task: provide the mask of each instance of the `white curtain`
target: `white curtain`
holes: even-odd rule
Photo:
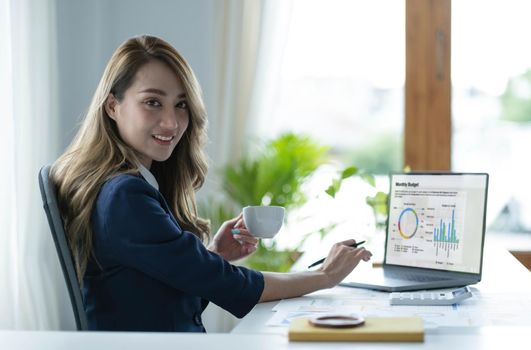
[[[73,323],[72,313],[65,286],[44,213],[37,180],[38,171],[41,166],[52,161],[57,155],[57,96],[54,23],[55,11],[53,0],[34,1],[28,0],[0,0],[0,77],[0,95],[2,99],[0,106],[1,125],[0,132],[0,182],[1,186],[0,209],[1,236],[0,243],[0,329],[72,329]]]
[[[218,99],[216,104],[210,112],[210,136],[212,143],[215,147],[211,153],[215,165],[222,165],[240,157],[248,118],[250,117],[251,103],[256,74],[258,54],[263,16],[263,1],[228,0],[216,1],[216,28],[218,32],[216,36],[216,67],[217,93]]]
[[[245,148],[252,143],[252,138],[260,134],[258,128],[261,119],[266,121],[270,103],[274,103],[275,83],[278,79],[279,66],[285,42],[285,32],[288,28],[291,5],[291,0],[224,0],[216,2],[217,27],[218,31],[216,38],[216,61],[217,102],[213,109],[209,111],[210,120],[209,135],[211,142],[210,157],[213,161],[212,167],[217,168],[239,159],[244,153]],[[207,332],[228,332],[239,322],[233,316],[211,303],[203,315]],[[215,193],[219,190],[215,171],[209,174],[208,193]]]
[[[285,40],[290,18],[291,0],[220,0],[215,3],[217,33],[215,37],[216,52],[215,63],[215,82],[217,98],[209,110],[209,133],[210,143],[208,150],[211,161],[211,165],[214,170],[240,159],[248,146],[252,145],[253,138],[260,135],[260,125],[267,121],[275,95],[275,89],[279,76],[281,58],[284,50]],[[219,191],[215,170],[209,176],[205,192],[213,194]]]

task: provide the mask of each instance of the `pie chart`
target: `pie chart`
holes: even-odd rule
[[[409,239],[413,237],[416,233],[418,228],[419,222],[418,216],[414,209],[410,208],[404,208],[400,214],[398,220],[398,231],[401,236],[405,239]]]

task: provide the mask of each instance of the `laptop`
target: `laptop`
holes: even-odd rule
[[[388,216],[383,267],[361,271],[355,270],[340,283],[340,285],[386,291],[406,291],[463,286],[476,283],[481,280],[488,185],[488,173],[407,173],[390,175],[390,189],[388,199]]]

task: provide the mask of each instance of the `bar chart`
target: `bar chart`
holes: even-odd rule
[[[444,216],[439,218],[433,230],[433,244],[435,248],[435,253],[438,258],[444,257],[449,258],[452,252],[458,251],[460,247],[460,240],[459,238],[462,234],[462,225],[458,225],[455,211],[455,207],[451,211],[451,216]]]
[[[452,215],[451,219],[449,219],[448,223],[440,219],[439,227],[434,228],[433,237],[433,242],[440,242],[453,243],[458,244],[460,239],[457,239],[457,235],[455,226],[455,209],[452,210]]]

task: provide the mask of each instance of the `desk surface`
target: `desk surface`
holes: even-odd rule
[[[172,333],[132,333],[88,332],[0,331],[0,344],[3,349],[31,350],[35,349],[46,350],[101,350],[112,349],[143,350],[147,349],[152,350],[203,349],[214,350],[272,350],[295,349],[299,350],[312,349],[412,349],[439,349],[443,350],[456,349],[505,349],[509,343],[511,349],[529,349],[528,335],[531,331],[531,327],[485,327],[466,333],[449,335],[443,334],[432,334],[426,338],[424,343],[350,343],[343,342],[333,343],[304,342],[296,343],[290,343],[285,336],[276,334],[272,335],[260,334],[247,335],[243,334],[208,334]]]
[[[522,314],[531,314],[531,273],[526,269],[507,251],[487,243],[483,262],[483,276],[482,281],[473,287],[482,293],[497,294],[515,300],[522,300]],[[489,349],[494,342],[499,345],[503,343],[507,344],[507,339],[513,339],[518,344],[517,338],[524,348],[528,348],[531,340],[531,322],[520,326],[454,327],[443,327],[426,330],[425,342],[418,347],[429,348],[466,348],[463,344],[470,344],[472,348],[483,348],[488,345]],[[287,337],[287,329],[283,327],[277,327],[265,326],[273,314],[272,309],[278,302],[270,302],[257,305],[249,315],[245,317],[233,331],[233,334],[266,334]],[[315,292],[318,295],[349,293],[350,288],[344,287],[336,287],[331,290]],[[376,344],[362,343],[369,348],[374,348]],[[326,347],[330,346],[336,348],[340,345],[327,343]],[[409,349],[414,344],[406,344]],[[399,343],[392,346],[400,348]],[[357,343],[356,347],[360,348],[361,343]],[[507,335],[511,338],[504,339]],[[386,343],[381,343],[383,347]]]
[[[229,334],[151,333],[72,332],[24,331],[0,331],[0,348],[21,349],[79,350],[92,349],[117,349],[121,348],[130,350],[143,349],[157,350],[172,349],[224,349],[228,350],[247,349],[257,350],[286,349],[377,349],[409,349],[413,348],[432,349],[498,349],[502,348],[521,349],[529,349],[531,325],[513,326],[499,326],[433,329],[426,333],[425,343],[339,343],[313,343],[309,342],[295,343],[288,342],[285,328],[265,326],[272,314],[272,309],[276,302],[261,303]],[[484,261],[484,279],[474,287],[482,291],[493,293],[501,292],[528,301],[531,294],[531,274],[511,254],[499,248],[486,250]],[[531,304],[522,302],[522,313],[531,314]],[[337,287],[336,291],[341,289],[349,291],[344,287]]]

